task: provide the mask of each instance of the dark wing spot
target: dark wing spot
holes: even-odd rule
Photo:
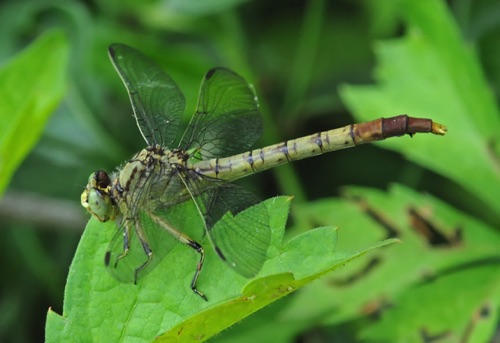
[[[105,255],[104,262],[105,266],[109,266],[111,257],[111,252],[109,251],[107,251]]]
[[[114,48],[115,44],[114,44],[110,46],[108,50],[110,55],[113,59],[114,60],[116,60],[116,53]]]
[[[207,72],[207,73],[205,77],[205,79],[209,80],[215,73],[218,69],[217,68],[213,68],[211,69]]]
[[[215,249],[216,252],[223,261],[226,261],[226,259],[224,255],[220,249],[218,249],[220,248],[216,246]]]

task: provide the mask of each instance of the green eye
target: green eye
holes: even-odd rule
[[[103,223],[111,219],[114,219],[116,215],[116,207],[109,193],[111,181],[106,173],[102,171],[99,171],[90,175],[87,187],[81,194],[81,203],[84,208]]]
[[[113,216],[114,212],[114,206],[109,195],[105,193],[102,193],[96,189],[92,188],[89,191],[85,190],[82,194],[82,200],[85,196],[87,202],[81,204],[93,215],[103,222],[108,221]]]

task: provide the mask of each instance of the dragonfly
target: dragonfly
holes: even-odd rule
[[[186,103],[185,97],[175,82],[155,63],[136,49],[122,44],[114,44],[109,47],[109,55],[112,63],[128,91],[136,122],[147,146],[124,164],[117,172],[111,173],[101,170],[92,173],[81,196],[82,206],[101,222],[116,220],[119,227],[105,254],[104,262],[110,274],[120,281],[135,283],[152,269],[172,248],[177,241],[195,250],[199,257],[190,286],[193,292],[206,301],[206,296],[196,286],[205,258],[204,247],[187,234],[184,204],[193,204],[203,223],[206,236],[219,257],[238,273],[248,278],[254,277],[264,264],[271,237],[268,219],[265,214],[251,221],[238,220],[238,213],[260,202],[252,193],[231,181],[292,161],[388,138],[419,133],[446,134],[446,127],[431,120],[403,115],[355,124],[298,138],[261,148],[249,150],[261,135],[263,124],[254,90],[241,76],[229,69],[220,67],[209,70],[202,81],[196,110],[184,132],[179,131]],[[159,241],[168,246],[158,246]]]

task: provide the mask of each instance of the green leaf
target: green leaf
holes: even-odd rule
[[[202,241],[206,248],[206,261],[197,286],[207,295],[209,301],[205,302],[190,290],[190,282],[196,267],[197,256],[181,244],[176,245],[157,267],[135,285],[118,283],[106,273],[103,261],[104,253],[117,225],[111,223],[101,223],[91,220],[82,238],[69,273],[62,317],[49,311],[46,327],[46,340],[50,342],[74,340],[78,336],[94,341],[125,341],[133,338],[138,341],[150,341],[158,336],[160,341],[182,341],[205,340],[261,308],[301,287],[340,265],[376,247],[385,245],[394,241],[386,241],[354,253],[339,252],[335,249],[337,237],[336,229],[328,227],[313,230],[296,237],[281,247],[281,241],[288,213],[290,198],[277,197],[255,206],[265,206],[270,215],[269,223],[273,238],[268,251],[269,259],[255,279],[249,280],[238,275],[222,262],[208,245],[208,240]],[[188,214],[186,220],[193,216]]]
[[[0,105],[0,153],[0,195],[4,191],[16,169],[37,142],[49,117],[60,101],[65,91],[66,73],[68,58],[68,47],[64,35],[59,31],[50,31],[39,38],[28,48],[0,69],[0,91],[2,98]]]
[[[428,117],[449,127],[449,133],[437,142],[435,136],[416,137],[410,141],[392,140],[381,142],[380,146],[403,153],[409,159],[444,176],[453,180],[490,205],[496,211],[500,210],[498,198],[500,191],[500,151],[497,138],[500,131],[500,113],[474,51],[461,39],[459,31],[442,1],[426,0],[419,1],[401,0],[401,12],[408,26],[407,35],[402,39],[380,42],[376,47],[376,54],[379,61],[375,76],[378,83],[373,86],[344,86],[341,90],[341,96],[358,120],[370,120],[381,115],[388,116],[399,113],[407,113],[413,116]]]
[[[381,320],[363,330],[361,336],[369,341],[402,342],[422,342],[422,335],[429,337],[438,337],[443,336],[454,342],[463,341],[468,336],[467,342],[485,342],[494,336],[497,318],[494,313],[500,301],[499,288],[500,290],[500,268],[497,261],[489,263],[486,262],[471,268],[466,266],[458,270],[407,289],[395,299],[399,305],[385,312]],[[477,332],[477,326],[482,320],[487,326],[479,329],[484,332]],[[470,339],[470,334],[474,332],[477,340]]]
[[[498,308],[500,301],[497,291],[500,280],[498,270],[498,249],[500,238],[493,228],[429,195],[423,195],[402,186],[394,185],[388,192],[351,186],[344,193],[347,201],[328,199],[295,206],[296,214],[305,221],[319,225],[332,222],[339,225],[343,234],[338,249],[342,251],[355,250],[389,236],[400,238],[401,243],[389,249],[382,249],[370,254],[370,258],[353,261],[349,268],[339,270],[312,287],[307,287],[295,297],[288,308],[278,314],[283,323],[300,322],[302,318],[321,318],[323,325],[332,325],[359,317],[361,313],[388,313],[381,322],[377,321],[362,336],[368,341],[400,342],[409,341],[420,334],[422,328],[428,329],[431,336],[445,331],[457,337],[469,327],[475,313],[479,313],[483,307]],[[327,302],[323,301],[330,294],[336,294]],[[489,330],[487,322],[482,330]]]

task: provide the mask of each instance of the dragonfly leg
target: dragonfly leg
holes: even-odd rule
[[[127,222],[125,222],[123,228],[123,240],[124,244],[123,247],[123,251],[116,259],[113,267],[116,268],[118,264],[118,262],[128,254],[130,247],[130,236],[129,227]],[[109,267],[111,256],[111,251],[107,251],[105,257],[105,265]]]
[[[134,284],[137,284],[138,274],[148,266],[151,261],[153,257],[153,252],[148,243],[145,237],[138,221],[135,223],[135,227],[137,235],[141,243],[142,247],[144,251],[147,256],[147,260],[141,265],[135,269],[134,274]]]
[[[200,255],[200,259],[197,265],[196,271],[191,283],[191,287],[192,291],[198,295],[206,301],[208,301],[207,297],[203,293],[197,289],[196,284],[202,268],[204,263],[205,255],[203,247],[200,244],[181,232],[176,229],[170,224],[163,219],[152,213],[148,213],[152,220],[181,242],[195,250]]]
[[[193,240],[192,240],[186,236],[187,240],[186,245],[196,250],[200,255],[200,259],[197,265],[197,269],[191,283],[191,288],[193,292],[197,294],[201,297],[206,301],[208,301],[207,297],[201,292],[196,288],[196,284],[203,265],[205,257],[204,249],[203,248],[200,244]]]

